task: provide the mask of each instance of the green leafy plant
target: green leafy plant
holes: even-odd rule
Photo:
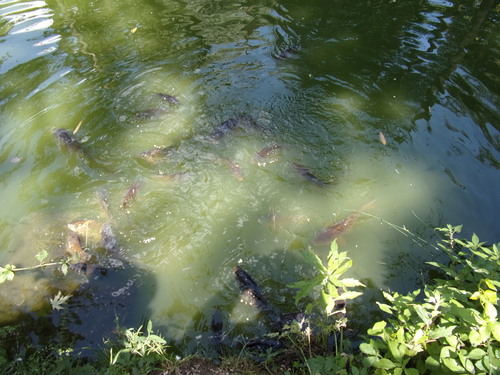
[[[438,245],[451,261],[445,265],[434,262],[428,262],[443,272],[443,279],[438,279],[424,288],[423,293],[418,290],[403,296],[397,293],[383,293],[389,304],[378,303],[380,309],[391,315],[387,320],[375,323],[368,333],[371,337],[359,347],[365,356],[363,362],[365,366],[374,368],[374,374],[404,374],[408,375],[427,374],[495,374],[500,372],[500,323],[497,318],[497,289],[500,285],[498,274],[500,270],[500,257],[497,245],[486,247],[474,234],[471,241],[464,241],[455,238],[456,233],[460,233],[461,227],[448,226],[439,230],[447,235]]]
[[[355,279],[351,278],[341,278],[344,273],[352,266],[352,260],[347,257],[347,252],[339,252],[336,240],[332,242],[326,265],[324,265],[322,261],[313,250],[309,249],[301,252],[305,261],[314,267],[315,271],[320,274],[311,279],[298,281],[289,286],[299,289],[295,299],[296,304],[316,289],[320,290],[319,298],[313,303],[309,303],[306,307],[306,313],[311,313],[314,307],[317,307],[328,316],[338,313],[337,308],[340,302],[355,298],[361,295],[361,292],[351,291],[346,289],[350,287],[365,287],[362,283]]]
[[[307,338],[306,346],[309,350],[309,356],[305,355],[300,343],[293,340],[292,336],[288,337],[300,350],[304,359],[304,366],[310,374],[340,374],[347,373],[345,369],[347,365],[348,357],[344,355],[345,346],[343,331],[347,324],[345,305],[347,300],[354,299],[363,293],[347,289],[353,287],[364,287],[362,283],[355,279],[342,277],[352,265],[351,259],[347,256],[347,252],[339,252],[337,242],[333,241],[325,263],[320,258],[313,250],[309,249],[301,252],[305,261],[312,266],[317,275],[309,279],[303,280],[290,284],[291,287],[299,289],[294,300],[298,306],[303,299],[312,295],[313,301],[306,304],[305,313],[311,315],[316,314],[317,318],[311,318],[305,330],[300,327],[291,332],[300,333]],[[311,338],[313,330],[310,326],[312,321],[314,325],[314,337],[317,346],[322,341],[325,347],[329,338],[333,337],[335,346],[335,356],[312,355]]]
[[[5,267],[0,266],[0,283],[7,281],[11,281],[14,277],[16,272],[32,270],[40,268],[44,268],[50,266],[60,266],[60,269],[63,274],[66,275],[68,270],[68,259],[64,257],[61,261],[55,262],[51,262],[45,263],[45,259],[47,258],[48,254],[47,250],[42,250],[34,256],[39,262],[39,264],[33,266],[18,268],[14,265],[8,264],[4,266]]]
[[[151,320],[149,320],[146,327],[146,335],[143,334],[141,325],[137,330],[131,328],[121,331],[122,340],[120,340],[120,344],[123,348],[119,350],[115,355],[112,348],[110,352],[110,364],[114,365],[118,363],[125,364],[133,363],[136,357],[143,359],[140,364],[152,363],[159,360],[160,357],[165,354],[166,342],[162,337],[153,333],[152,324]]]

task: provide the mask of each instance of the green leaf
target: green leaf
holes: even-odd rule
[[[494,304],[488,302],[488,303],[485,304],[484,309],[484,317],[490,321],[494,321],[497,316],[497,310]]]
[[[375,356],[368,356],[363,358],[362,362],[365,367],[372,367],[377,362],[378,358]]]
[[[425,365],[427,369],[433,371],[437,371],[440,367],[440,363],[438,359],[433,356],[429,356],[425,361]]]
[[[393,313],[391,309],[392,309],[392,307],[386,304],[381,304],[383,303],[376,302],[380,309],[385,312],[391,314]]]
[[[334,299],[336,300],[340,300],[344,299],[348,300],[349,299],[353,299],[362,295],[364,293],[352,291],[348,291],[343,293],[338,297]]]
[[[391,354],[397,362],[400,362],[404,355],[404,350],[402,353],[399,349],[399,345],[398,342],[394,341],[389,341],[387,344],[390,352]]]
[[[384,292],[383,291],[383,296],[390,302],[394,302],[395,299],[394,298],[390,293]]]
[[[494,322],[489,322],[488,325],[494,338],[497,342],[500,342],[500,322],[496,321]]]
[[[419,375],[419,371],[417,369],[413,368],[405,368],[404,371],[405,375]]]
[[[5,268],[0,266],[0,283],[2,283],[6,281],[10,281],[13,279],[15,274],[13,270],[15,267],[11,265],[6,265]]]
[[[482,342],[481,336],[478,331],[474,330],[472,330],[469,334],[469,339],[470,343],[474,346],[477,346],[481,344]]]
[[[442,361],[445,366],[453,372],[456,373],[464,373],[465,371],[465,369],[458,363],[456,359],[452,358],[442,358]]]
[[[390,359],[384,358],[382,358],[375,362],[373,366],[377,368],[384,369],[392,369],[396,367],[396,366]]]
[[[38,263],[43,263],[43,262],[46,258],[48,256],[48,252],[45,250],[43,250],[39,252],[35,255],[35,258],[40,262]]]
[[[351,278],[344,278],[346,279],[338,280],[346,287],[364,287],[366,286],[359,281],[359,280]]]
[[[359,348],[364,354],[369,355],[376,356],[378,353],[372,346],[366,343],[361,343],[359,347]]]
[[[413,305],[414,308],[420,318],[426,325],[430,325],[432,322],[431,314],[424,309],[421,305]]]
[[[310,249],[309,249],[305,251],[301,251],[301,253],[305,261],[314,267],[319,271],[326,275],[327,271],[322,262],[320,258]]]
[[[483,358],[486,354],[487,353],[483,350],[479,348],[475,348],[468,353],[468,358],[472,359],[473,360],[478,360]]]
[[[63,263],[61,266],[61,271],[65,277],[67,274],[68,269],[68,265],[67,263]]]
[[[430,339],[436,339],[444,337],[451,336],[454,330],[457,326],[441,326],[431,330],[428,333],[429,340]]]
[[[378,336],[382,333],[384,332],[384,328],[386,327],[387,323],[388,322],[383,321],[379,321],[374,324],[372,328],[367,331],[368,334],[371,335]]]
[[[492,290],[496,291],[497,290],[495,286],[494,285],[491,280],[487,279],[483,279],[482,281]]]

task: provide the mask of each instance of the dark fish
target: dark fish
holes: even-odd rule
[[[300,51],[300,47],[293,45],[294,46],[290,46],[282,50],[277,52],[276,57],[280,59],[287,59],[294,56],[295,55]]]
[[[341,235],[346,231],[351,228],[354,223],[358,220],[362,213],[354,212],[349,214],[346,218],[339,222],[331,226],[327,227],[320,231],[313,241],[313,245],[326,245],[330,244],[333,240]],[[359,211],[365,210],[371,207],[375,201],[374,200],[362,206]]]
[[[319,186],[324,186],[328,185],[327,183],[321,180],[312,173],[307,167],[294,163],[293,162],[293,166],[296,171],[306,179],[311,182]]]
[[[237,128],[241,128],[243,129],[250,126],[253,127],[258,127],[254,120],[248,116],[241,115],[234,118],[231,118],[218,125],[215,129],[210,135],[209,138],[215,141],[222,138]]]
[[[112,172],[105,166],[98,162],[85,152],[80,142],[75,138],[73,133],[66,129],[61,129],[53,130],[53,133],[56,138],[58,142],[77,154],[86,164],[90,168],[95,171],[97,170],[102,171],[108,173]]]
[[[179,105],[179,100],[176,98],[170,95],[162,93],[157,93],[156,96],[165,101],[173,105]]]
[[[160,148],[156,147],[149,150],[145,151],[140,154],[140,157],[150,163],[154,164],[167,155],[170,148],[171,147],[166,147]]]
[[[135,181],[130,187],[125,194],[121,204],[120,207],[124,209],[128,207],[135,198],[137,194],[137,192],[141,184],[141,181]]]
[[[100,245],[107,251],[111,253],[115,253],[115,254],[119,253],[121,248],[120,247],[117,237],[115,236],[109,223],[105,223],[102,227],[101,234],[101,238]]]
[[[215,309],[213,315],[212,314],[211,329],[212,333],[209,338],[210,339],[211,347],[216,350],[214,351],[220,355],[224,333],[223,335],[223,330],[224,322],[222,313],[219,309]]]
[[[60,128],[53,131],[54,136],[55,136],[59,143],[63,144],[64,145],[69,149],[75,152],[77,152],[83,154],[83,150],[81,145],[79,141],[75,138],[72,132],[66,129],[64,129]]]
[[[257,153],[258,156],[262,158],[268,157],[270,155],[276,152],[277,150],[282,149],[282,146],[280,145],[274,145],[264,148]]]
[[[252,301],[251,303],[256,305],[260,312],[266,314],[272,322],[272,326],[281,326],[281,319],[280,314],[274,307],[267,303],[259,287],[249,274],[240,267],[238,265],[232,269],[238,281],[241,293],[246,296]]]
[[[240,288],[241,292],[246,294],[252,297],[257,307],[261,308],[266,309],[268,304],[265,300],[263,295],[259,287],[249,274],[240,267],[238,265],[232,269],[238,281]]]
[[[97,200],[102,209],[105,213],[108,218],[109,218],[113,215],[111,215],[110,207],[107,194],[104,190],[100,190],[96,192]]]
[[[168,112],[166,109],[160,108],[152,108],[138,112],[134,115],[134,120],[137,121],[155,121],[160,120],[165,117]]]
[[[239,181],[243,181],[244,177],[242,169],[239,166],[239,165],[233,162],[227,158],[220,158],[220,160],[224,162],[230,169],[232,173],[236,178]]]
[[[265,159],[281,150],[283,146],[279,145],[273,145],[264,148],[258,152],[256,154],[253,158],[253,162],[258,164],[259,165],[263,165],[268,164],[263,160]],[[268,160],[269,163],[272,163],[276,160]]]

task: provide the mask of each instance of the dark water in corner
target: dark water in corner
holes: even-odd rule
[[[45,248],[54,259],[64,253],[68,222],[84,219],[110,222],[119,242],[123,268],[98,270],[78,290],[52,271],[25,274],[0,287],[6,305],[0,311],[6,322],[23,312],[40,311],[28,318],[41,340],[95,345],[114,328],[115,315],[123,325],[137,327],[149,317],[164,336],[191,351],[207,337],[214,308],[222,310],[228,331],[252,336],[256,331],[255,312],[241,304],[232,268],[239,263],[260,282],[268,299],[284,310],[293,310],[293,293],[285,285],[309,274],[297,252],[311,245],[316,233],[376,198],[368,213],[377,217],[360,220],[340,241],[355,263],[351,273],[376,290],[383,287],[404,292],[421,285],[427,275],[423,262],[438,256],[434,249],[413,236],[405,236],[386,223],[406,228],[423,240],[434,241],[432,228],[450,223],[464,225],[464,236],[476,232],[482,241],[498,241],[500,200],[499,192],[500,10],[497,2],[407,1],[122,1],[84,2],[70,1],[0,1],[0,213],[1,265],[32,266],[35,254]],[[74,129],[88,157],[75,156],[55,142],[53,128]],[[208,137],[221,122],[242,115],[254,124],[234,131],[216,141]],[[60,290],[75,294],[65,312],[46,315],[48,298]],[[171,147],[165,157],[155,163],[147,163],[137,155],[154,147]],[[126,192],[135,181],[140,181],[136,196],[125,209],[119,207]],[[280,145],[278,152],[256,164],[255,153],[271,145]],[[320,186],[298,174],[294,165],[302,165],[327,185]],[[103,192],[108,196],[110,214],[100,206],[95,192]],[[160,92],[177,97],[178,107],[155,95]],[[316,247],[323,256],[329,249]],[[386,146],[378,139],[382,132]]]

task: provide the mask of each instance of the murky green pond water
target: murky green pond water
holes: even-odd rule
[[[360,209],[367,212],[338,241],[355,262],[351,273],[374,289],[389,288],[403,292],[421,285],[428,275],[423,263],[439,254],[414,236],[404,236],[392,226],[404,226],[423,240],[434,241],[432,227],[463,223],[466,237],[475,231],[484,241],[498,241],[500,201],[500,49],[500,10],[494,1],[298,1],[108,0],[99,2],[2,0],[0,4],[0,242],[0,264],[36,265],[35,253],[46,249],[53,260],[64,255],[70,233],[67,223],[87,219],[109,224],[120,246],[114,257],[121,266],[98,263],[96,271],[66,279],[54,269],[27,272],[0,286],[4,305],[0,310],[4,324],[21,316],[40,339],[95,346],[114,328],[115,317],[126,326],[138,326],[150,317],[163,335],[189,352],[206,341],[214,308],[222,311],[228,333],[256,335],[255,311],[243,306],[232,270],[237,264],[246,269],[261,285],[268,300],[285,311],[293,311],[293,292],[285,285],[309,274],[297,251],[312,245],[317,233]],[[59,290],[74,295],[64,312],[49,313],[48,300]],[[81,150],[73,151],[56,140],[53,130],[67,128],[81,144]],[[90,229],[79,235],[83,247],[103,252]],[[367,296],[354,306],[353,314],[374,303]],[[159,148],[159,158],[144,158],[143,152]],[[163,99],[158,92],[175,97],[179,103]],[[272,146],[270,154],[258,157],[258,151]],[[325,256],[329,246],[314,246]]]

